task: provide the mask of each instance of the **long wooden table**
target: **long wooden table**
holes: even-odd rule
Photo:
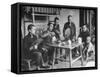
[[[54,52],[53,57],[52,68],[54,68],[54,65],[56,57],[55,54],[56,56],[56,49],[61,48],[66,50],[67,53],[68,52],[69,52],[69,67],[72,68],[72,64],[78,60],[81,59],[81,64],[83,67],[83,58],[81,45],[83,44],[74,43],[71,45],[61,45],[54,43],[51,44],[48,44],[49,46],[54,47]],[[75,47],[80,47],[80,56],[79,56],[75,59],[73,61],[72,56],[72,49],[77,48]],[[67,51],[68,48],[70,50],[68,51]],[[67,65],[67,60],[66,63]]]

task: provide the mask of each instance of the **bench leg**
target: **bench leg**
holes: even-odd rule
[[[27,61],[29,70],[31,70],[31,66],[30,62],[32,61],[29,60]]]

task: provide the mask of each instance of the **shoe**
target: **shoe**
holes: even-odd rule
[[[58,64],[58,60],[55,60],[55,64]]]
[[[54,62],[50,61],[48,63],[49,65],[53,65],[51,64]]]
[[[52,63],[50,62],[47,64],[52,65]]]
[[[51,67],[47,65],[45,66],[40,66],[40,68],[49,68]]]
[[[36,70],[40,70],[40,67],[36,67]]]

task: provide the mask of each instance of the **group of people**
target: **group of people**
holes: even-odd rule
[[[92,39],[90,35],[89,29],[88,29],[86,24],[85,23],[82,27],[82,31],[80,33],[79,37],[83,38],[82,39],[83,45],[83,53],[84,55],[83,56],[86,61],[88,60],[88,57],[92,55],[93,57],[95,54],[95,45],[93,45]]]
[[[42,32],[42,34],[37,37],[36,32],[36,26],[32,24],[28,25],[27,31],[28,29],[28,35],[25,36],[23,41],[23,45],[24,51],[23,49],[24,58],[32,59],[31,63],[33,61],[35,61],[36,69],[39,70],[41,68],[50,68],[49,64],[50,66],[52,63],[53,58],[54,48],[51,47],[46,44],[51,43],[53,38],[55,38],[57,42],[58,41],[60,40],[60,34],[61,34],[59,22],[59,18],[57,16],[56,18],[55,16],[54,23],[49,22],[48,25],[48,27],[46,31]],[[71,40],[72,42],[76,41],[76,29],[75,25],[72,21],[72,17],[70,14],[68,17],[68,22],[65,23],[63,30],[64,41],[66,41]],[[84,47],[83,47],[85,55],[87,56],[87,52],[92,51],[93,51],[92,43],[91,42],[91,38],[88,30],[85,24],[82,29],[82,33],[81,31],[80,34],[78,37],[82,38],[82,42],[84,42]],[[58,63],[57,59],[55,62],[56,63]],[[45,65],[45,62],[47,62],[47,65]]]

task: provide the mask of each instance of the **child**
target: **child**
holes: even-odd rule
[[[92,43],[91,42],[91,37],[89,35],[86,39],[86,42],[83,52],[86,62],[87,61],[89,57],[93,57],[94,55],[94,47]]]

